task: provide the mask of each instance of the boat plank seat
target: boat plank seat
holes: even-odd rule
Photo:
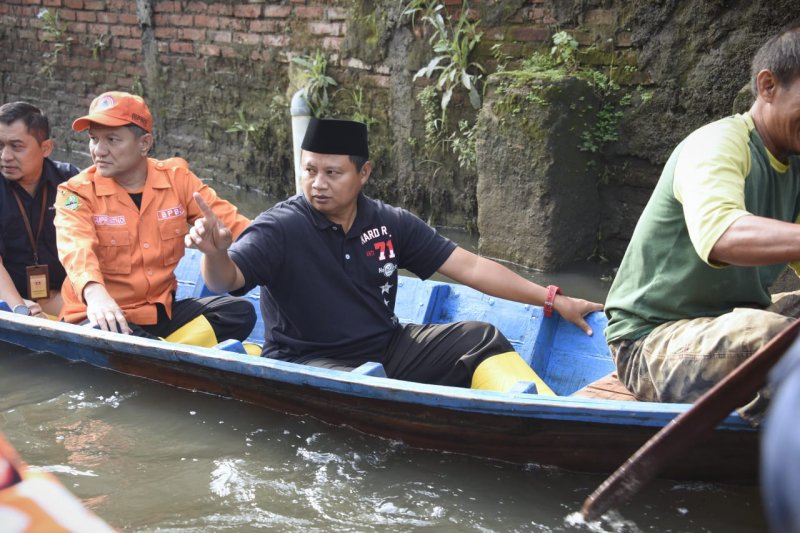
[[[538,394],[538,390],[535,382],[521,380],[516,382],[516,383],[508,392],[512,394]]]
[[[382,364],[378,362],[366,362],[358,367],[351,370],[352,373],[376,377],[387,377],[385,370]]]
[[[627,401],[637,401],[632,393],[626,389],[619,379],[616,371],[611,373],[589,384],[575,392],[570,396],[598,399],[618,400]]]
[[[247,354],[247,350],[245,349],[244,345],[241,341],[234,339],[229,339],[224,341],[223,341],[214,346],[215,349],[219,349],[225,351],[242,354]]]

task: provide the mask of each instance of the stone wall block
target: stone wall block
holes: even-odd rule
[[[569,77],[554,81],[542,81],[506,92],[490,90],[480,115],[477,146],[478,181],[477,186],[479,249],[482,254],[542,270],[552,270],[587,258],[593,252],[596,242],[600,211],[596,177],[588,155],[578,150],[581,132],[592,125],[585,122],[592,113],[575,113],[575,105],[596,109],[597,105],[594,94],[586,82]]]

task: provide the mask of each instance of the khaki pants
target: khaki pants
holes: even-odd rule
[[[739,308],[718,317],[705,317],[668,322],[659,326],[644,337],[634,340],[621,340],[609,344],[621,381],[639,400],[659,402],[693,402],[722,379],[798,317],[800,317],[800,291],[775,295],[771,306],[766,309]],[[754,400],[739,410],[740,414],[755,424],[759,423],[768,402],[769,392],[763,389]]]

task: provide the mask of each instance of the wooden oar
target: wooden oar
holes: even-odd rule
[[[748,403],[766,383],[768,372],[791,345],[797,336],[800,328],[800,319],[787,327],[705,394],[689,409],[674,419],[651,438],[593,492],[584,502],[581,512],[585,520],[594,520],[610,508],[624,502],[658,474],[665,465],[688,449],[691,445],[707,435],[727,416],[736,408]]]

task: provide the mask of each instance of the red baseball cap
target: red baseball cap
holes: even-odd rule
[[[72,125],[72,129],[79,132],[90,127],[90,123],[94,123],[112,127],[122,126],[132,124],[140,127],[149,133],[152,132],[152,116],[144,100],[139,96],[123,92],[105,92],[94,99],[89,107],[89,114],[75,120]]]

